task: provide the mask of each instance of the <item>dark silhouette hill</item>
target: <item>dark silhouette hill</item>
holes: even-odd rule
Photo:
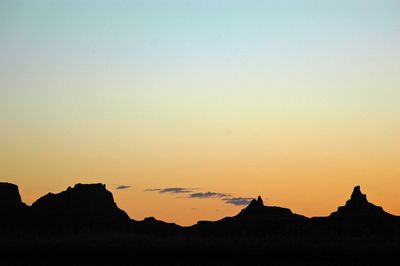
[[[26,204],[21,201],[21,195],[20,197],[18,186],[10,183],[0,182],[0,222],[1,230],[7,230],[10,226],[14,226],[15,223],[21,221],[26,218],[28,214],[27,212],[28,208]]]
[[[400,238],[400,222],[399,217],[385,212],[382,207],[377,206],[369,202],[366,195],[361,192],[360,186],[356,186],[353,190],[350,199],[346,202],[344,206],[340,206],[336,211],[332,213],[327,217],[320,217],[310,218],[309,227],[310,234],[318,234],[332,236],[332,235],[345,237],[364,236],[368,235],[380,238],[391,239]]]
[[[0,210],[2,214],[1,218],[3,218],[8,215],[12,216],[13,214],[17,213],[26,208],[26,206],[21,200],[21,195],[20,197],[18,186],[14,184],[4,182],[0,182]]]
[[[388,216],[391,214],[386,213],[383,208],[375,205],[369,202],[368,201],[366,195],[362,194],[360,186],[356,186],[353,191],[350,199],[346,202],[345,206],[339,207],[337,211],[331,214],[330,217],[357,217],[355,216],[361,217]]]
[[[294,213],[289,209],[275,206],[265,206],[260,195],[257,199],[253,199],[247,207],[242,210],[239,214],[233,217],[227,217],[215,222],[206,221],[202,221],[193,226],[192,228],[194,232],[204,234],[226,234],[230,235],[233,234],[246,235],[283,234],[287,234],[303,227],[308,218]]]
[[[36,225],[44,228],[49,227],[53,229],[72,229],[77,230],[87,228],[93,228],[97,226],[110,226],[130,222],[129,216],[123,211],[119,209],[114,201],[112,193],[107,190],[104,184],[77,184],[72,188],[70,187],[65,191],[56,194],[50,193],[40,198],[32,204],[31,208],[32,218]]]

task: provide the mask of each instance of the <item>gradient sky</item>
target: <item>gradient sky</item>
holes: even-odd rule
[[[162,193],[144,190],[176,187],[196,189],[195,192],[215,192],[229,194],[233,197],[255,197],[262,194],[267,204],[288,207],[295,212],[309,216],[326,215],[333,211],[349,197],[353,186],[359,184],[371,200],[394,214],[400,213],[400,1],[369,0],[262,1],[208,0],[190,1],[34,1],[0,0],[0,179],[18,184],[24,201],[30,203],[47,192],[59,192],[76,183],[104,182],[113,193],[118,205],[136,220],[149,216],[185,225],[204,219],[214,220],[237,213],[242,207],[225,203],[221,198],[203,199],[188,198],[188,193]],[[118,191],[118,185],[132,186]]]

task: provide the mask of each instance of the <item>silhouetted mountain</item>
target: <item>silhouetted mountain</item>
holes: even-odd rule
[[[20,197],[18,186],[13,184],[9,183],[0,182],[0,224],[2,227],[12,225],[24,218],[27,214],[27,207],[21,200],[21,195]]]
[[[349,216],[347,217],[362,216],[388,216],[389,214],[387,213],[380,207],[368,202],[366,195],[361,192],[360,186],[356,186],[353,191],[350,199],[346,202],[345,206],[339,207],[337,211],[331,214],[330,217],[344,217]]]
[[[257,199],[253,199],[248,206],[239,213],[237,217],[244,219],[261,219],[265,220],[280,219],[278,220],[285,219],[300,218],[301,216],[295,214],[289,209],[280,207],[270,206],[264,206],[262,199],[259,195]]]
[[[107,190],[104,184],[76,184],[73,188],[69,187],[67,190],[57,194],[50,193],[42,197],[32,204],[32,211],[35,223],[41,226],[49,226],[56,229],[61,228],[63,229],[68,228],[76,229],[89,228],[96,226],[116,225],[121,223],[130,221],[129,216],[123,211],[119,209],[114,201],[112,193]]]
[[[21,195],[20,197],[18,186],[14,184],[4,182],[0,182],[0,211],[4,214],[9,214],[20,211],[23,208],[27,206],[21,201]]]
[[[387,213],[381,208],[369,202],[359,186],[355,187],[349,201],[329,216],[309,218],[293,213],[290,209],[271,206],[265,206],[261,197],[255,199],[235,216],[227,217],[215,222],[203,221],[189,227],[182,227],[176,224],[159,221],[152,217],[139,221],[131,220],[126,213],[118,208],[111,194],[103,184],[78,184],[58,194],[50,193],[40,198],[30,207],[22,203],[17,186],[9,183],[0,183],[0,260],[8,260],[16,264],[16,260],[32,264],[32,261],[51,264],[108,263],[113,264],[120,262],[127,264],[134,260],[143,260],[151,264],[163,264],[176,261],[180,264],[238,263],[246,265],[256,262],[262,264],[273,262],[295,264],[311,260],[323,265],[325,261],[339,261],[338,265],[348,262],[357,261],[368,262],[375,261],[380,265],[386,260],[400,256],[400,218]]]
[[[203,234],[237,234],[241,235],[252,234],[260,235],[267,234],[286,234],[303,226],[307,219],[306,217],[295,214],[289,209],[285,208],[270,206],[264,206],[262,199],[259,195],[258,198],[251,201],[250,204],[237,215],[233,217],[227,217],[215,222],[201,221],[192,227],[195,232]]]
[[[372,235],[376,237],[392,238],[396,238],[400,236],[400,222],[399,217],[390,214],[386,212],[380,207],[368,202],[366,195],[362,194],[360,186],[356,186],[353,191],[350,198],[345,205],[338,208],[338,210],[327,217],[318,217],[310,219],[309,228],[310,234],[337,235],[348,237]]]

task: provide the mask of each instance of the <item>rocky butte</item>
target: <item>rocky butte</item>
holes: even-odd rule
[[[24,215],[26,215],[27,206],[21,201],[21,195],[20,197],[18,186],[10,183],[0,182],[0,223],[5,223],[12,222],[19,219],[22,219]]]

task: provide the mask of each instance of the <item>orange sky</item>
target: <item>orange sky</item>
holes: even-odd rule
[[[309,216],[328,215],[349,198],[353,186],[360,185],[371,201],[392,213],[399,214],[400,164],[400,2],[388,0],[362,0],[326,1],[317,5],[312,1],[252,1],[251,5],[246,1],[122,1],[71,2],[57,1],[0,2],[0,180],[18,184],[23,198],[28,204],[48,192],[59,192],[76,183],[105,183],[113,193],[119,206],[135,219],[151,216],[171,222],[187,225],[206,219],[213,220],[238,213],[243,206],[230,205],[220,198],[196,199],[183,195],[144,191],[156,188],[197,188],[196,192],[216,192],[244,198],[262,196],[267,204],[291,208],[295,212]],[[115,190],[116,184],[132,186],[123,190]]]

